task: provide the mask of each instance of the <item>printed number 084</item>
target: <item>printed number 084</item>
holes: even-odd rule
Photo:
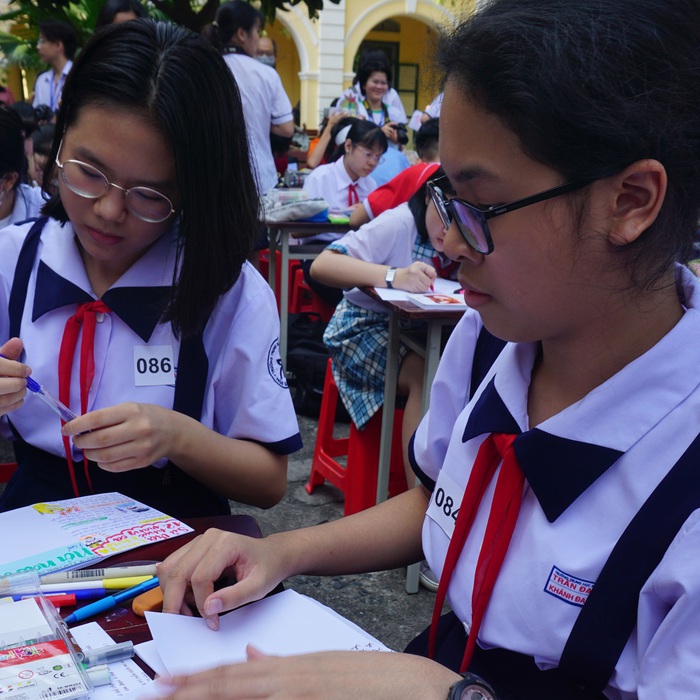
[[[436,505],[440,508],[447,517],[452,517],[452,519],[456,521],[457,516],[459,512],[459,507],[455,507],[455,500],[450,496],[446,495],[443,488],[438,488],[434,495]]]

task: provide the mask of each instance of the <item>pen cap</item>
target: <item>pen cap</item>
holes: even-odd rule
[[[132,641],[128,641],[96,649],[84,651],[84,656],[83,663],[86,668],[117,662],[132,658],[134,655],[134,647]]]
[[[39,577],[36,571],[30,571],[12,574],[0,578],[0,594],[9,594],[14,593],[18,594],[25,593],[35,593],[40,590],[39,586],[40,582]]]

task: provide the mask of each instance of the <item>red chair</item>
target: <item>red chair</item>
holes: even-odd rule
[[[317,313],[325,323],[329,322],[335,310],[335,306],[329,304],[312,289],[307,283],[302,268],[297,268],[292,279],[291,297],[289,309],[290,313],[302,313],[306,312]]]
[[[371,507],[376,503],[379,453],[381,433],[382,411],[377,412],[361,431],[351,422],[349,438],[335,438],[333,434],[336,409],[339,398],[338,390],[332,375],[330,358],[327,367],[317,434],[309,482],[304,486],[310,495],[316,486],[323,484],[327,480],[342,491],[345,497],[344,515],[349,515]],[[403,409],[395,409],[388,497],[406,491],[407,485],[403,462],[401,435]],[[342,465],[336,458],[346,455],[346,466]]]
[[[259,251],[258,268],[261,275],[268,281],[269,278],[270,252],[269,248]],[[281,253],[277,249],[275,259],[276,263],[275,272],[275,294],[279,312],[280,306],[281,272]],[[293,282],[297,270],[301,271],[301,262],[298,260],[289,260],[289,279]],[[289,295],[291,300],[293,293],[293,284],[291,284]],[[293,311],[290,304],[290,312]]]
[[[18,466],[16,462],[12,462],[8,463],[0,463],[0,485],[8,482],[10,478],[16,470]]]

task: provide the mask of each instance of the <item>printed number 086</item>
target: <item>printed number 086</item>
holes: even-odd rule
[[[158,358],[149,358],[147,361],[144,357],[137,360],[136,367],[138,374],[144,374],[149,373],[153,374],[160,373],[169,373],[172,369],[172,365],[170,360],[167,356],[159,360]]]

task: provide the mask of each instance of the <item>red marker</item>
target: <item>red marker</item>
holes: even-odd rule
[[[59,608],[63,606],[75,606],[77,602],[75,594],[61,593],[54,594],[44,594],[44,597],[56,607]],[[25,595],[18,595],[16,594],[11,596],[15,600],[20,600],[34,597],[36,596]]]

